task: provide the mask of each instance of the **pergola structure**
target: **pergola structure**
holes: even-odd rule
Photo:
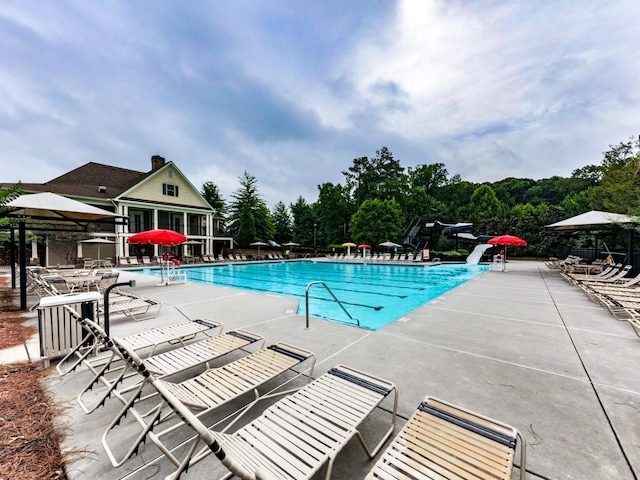
[[[126,224],[127,218],[99,208],[49,192],[23,195],[7,203],[5,211],[1,213],[3,217],[16,219],[15,227],[11,227],[11,242],[12,246],[15,240],[14,233],[16,226],[18,230],[19,251],[20,309],[27,309],[26,241],[26,231],[55,231],[88,232],[90,224],[102,223],[119,224]],[[14,251],[12,247],[11,254],[12,288],[15,288],[16,273],[15,268],[16,261]]]
[[[633,265],[633,255],[634,229],[640,225],[640,221],[627,215],[594,210],[545,226],[545,231],[559,234],[581,232],[598,234],[596,233],[611,231],[618,229],[627,230],[627,247],[626,258],[628,264]],[[596,252],[598,249],[596,234]]]

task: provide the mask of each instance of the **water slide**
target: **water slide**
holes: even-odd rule
[[[493,247],[493,245],[487,244],[478,244],[467,258],[466,261],[467,264],[478,264],[482,256],[486,250]]]

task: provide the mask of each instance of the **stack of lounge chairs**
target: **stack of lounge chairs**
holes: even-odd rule
[[[636,334],[640,337],[640,274],[630,278],[632,267],[628,265],[617,264],[612,266],[605,266],[598,274],[583,274],[575,273],[575,266],[579,260],[574,258],[563,261],[555,260],[546,264],[550,267],[559,270],[562,277],[583,291],[590,299],[606,308],[616,319],[628,321]]]
[[[109,270],[98,270],[94,272],[87,271],[84,275],[77,274],[72,277],[65,277],[58,274],[54,274],[42,269],[28,269],[29,283],[28,288],[30,293],[43,297],[62,295],[76,293],[79,289],[78,287],[86,277],[87,281],[83,289],[87,291],[96,291],[102,295],[109,286],[117,282],[120,273]],[[108,310],[110,315],[121,314],[136,321],[157,316],[162,308],[162,302],[141,296],[128,291],[117,289],[109,296]],[[98,313],[104,313],[107,308],[104,303],[102,296],[98,302]],[[31,308],[34,309],[38,307],[38,302]]]
[[[109,296],[109,303],[107,308],[102,298],[99,302],[99,310],[101,314],[108,308],[109,315],[121,314],[135,321],[139,321],[144,319],[157,317],[162,307],[162,302],[138,295],[128,291],[118,290]]]
[[[102,444],[113,466],[121,466],[140,450],[156,447],[175,468],[171,478],[176,478],[199,461],[219,462],[233,475],[243,479],[315,479],[323,468],[327,479],[331,477],[334,461],[347,444],[356,437],[370,460],[387,447],[369,473],[366,479],[473,478],[510,479],[517,452],[520,458],[520,478],[525,479],[526,456],[525,441],[515,428],[431,396],[424,399],[391,443],[386,445],[395,429],[398,403],[398,390],[392,382],[346,365],[337,365],[313,380],[315,357],[309,350],[278,342],[265,348],[263,337],[246,331],[222,332],[222,324],[207,320],[191,321],[120,338],[109,337],[98,323],[76,316],[88,335],[85,341],[57,367],[61,375],[88,369],[90,381],[77,398],[84,411],[90,413],[107,402],[119,404],[121,408],[103,433]],[[225,418],[232,421],[222,428],[218,422],[211,423],[211,416],[233,401],[237,404],[248,393],[253,393],[247,403]],[[378,437],[370,447],[361,427],[375,410],[382,414],[389,426],[376,433],[367,428],[367,437]],[[273,382],[293,376],[307,379],[301,387],[285,390],[284,383],[273,389]],[[270,398],[270,406],[260,414],[254,413],[253,406]],[[91,389],[94,404],[84,398]],[[111,438],[117,428],[120,434],[118,442]],[[218,366],[208,366],[213,359]],[[271,399],[282,396],[276,403]]]

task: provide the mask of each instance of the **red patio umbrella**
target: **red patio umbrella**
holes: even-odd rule
[[[527,242],[523,239],[519,237],[510,235],[501,235],[489,239],[487,243],[492,245],[505,246],[504,255],[502,261],[502,271],[506,270],[505,269],[506,259],[506,254],[507,246],[526,246]]]
[[[176,231],[164,229],[155,229],[138,233],[132,236],[127,239],[128,243],[133,244],[151,244],[167,246],[174,246],[185,243],[187,240],[186,236]],[[164,283],[164,266],[161,266],[161,282]],[[167,270],[169,267],[169,262],[167,262]]]
[[[510,235],[502,235],[491,238],[488,242],[489,244],[503,246],[527,246],[527,242],[523,239],[519,237]]]
[[[367,249],[371,250],[371,245],[367,244],[360,244],[359,246],[358,244],[358,249],[362,249],[362,253],[363,257],[367,258],[366,251]]]
[[[176,231],[164,229],[155,229],[138,233],[132,236],[127,239],[128,243],[133,244],[152,244],[168,246],[175,246],[186,242],[187,240],[186,236]]]

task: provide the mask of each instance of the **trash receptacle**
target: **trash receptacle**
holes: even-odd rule
[[[98,301],[101,295],[96,292],[87,292],[85,293],[77,293],[65,294],[41,298],[38,307],[38,315],[40,354],[44,362],[44,367],[49,367],[51,359],[66,355],[82,341],[84,335],[82,327],[78,322],[75,315],[68,310],[69,308],[76,312],[78,316],[84,316],[98,321]]]

